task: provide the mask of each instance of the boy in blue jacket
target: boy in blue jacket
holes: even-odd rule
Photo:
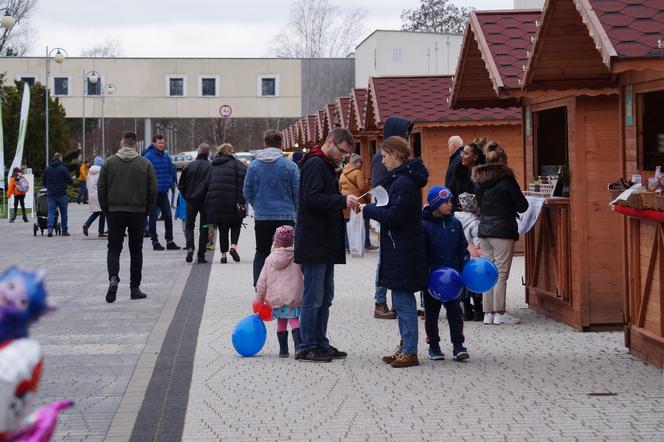
[[[423,208],[422,219],[425,235],[427,262],[429,274],[438,267],[449,267],[461,272],[464,265],[470,258],[462,225],[452,214],[453,206],[452,201],[454,196],[446,186],[432,186],[427,195],[428,206]],[[446,309],[450,335],[453,346],[453,359],[457,361],[463,361],[469,358],[468,350],[463,346],[465,339],[463,333],[463,320],[460,299],[447,302],[442,302],[434,299],[426,289],[424,293],[425,315],[425,328],[429,345],[429,360],[443,360],[444,356],[440,348],[440,341],[438,323],[441,305]]]

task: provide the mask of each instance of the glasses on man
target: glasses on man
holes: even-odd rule
[[[348,152],[340,148],[340,147],[337,143],[333,141],[334,146],[338,149],[342,156],[342,158],[346,158],[353,154],[351,153],[353,152]]]

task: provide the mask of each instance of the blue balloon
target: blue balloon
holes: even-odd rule
[[[461,295],[463,288],[463,282],[458,272],[452,268],[446,267],[441,267],[434,270],[430,275],[428,281],[429,292],[433,298],[443,302],[451,301],[457,299]]]
[[[482,257],[480,258],[471,259],[464,267],[462,273],[462,278],[465,285],[470,291],[481,293],[489,291],[496,285],[498,278],[498,270],[496,266],[491,260]]]
[[[232,334],[232,343],[236,351],[241,355],[245,357],[249,357],[253,356],[259,352],[265,344],[267,335],[266,328],[262,320],[257,316],[252,314],[244,318],[238,322]]]

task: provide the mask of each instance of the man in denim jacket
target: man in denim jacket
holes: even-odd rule
[[[250,164],[245,178],[243,190],[245,201],[254,208],[256,251],[253,264],[253,278],[255,286],[265,261],[270,252],[274,234],[277,228],[283,225],[294,225],[297,207],[299,187],[299,170],[296,164],[284,157],[281,149],[282,143],[282,136],[280,132],[270,129],[264,133],[264,147]]]

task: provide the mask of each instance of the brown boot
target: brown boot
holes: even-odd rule
[[[403,341],[400,341],[399,345],[395,348],[394,352],[390,355],[384,356],[382,359],[384,363],[391,364],[394,360],[398,359],[397,358],[401,353],[403,345]]]
[[[386,304],[380,304],[376,303],[375,305],[374,318],[383,319],[397,319],[397,313],[389,309]]]
[[[400,353],[396,359],[391,362],[391,366],[394,368],[402,368],[407,367],[418,366],[419,362],[417,354],[410,354]]]

